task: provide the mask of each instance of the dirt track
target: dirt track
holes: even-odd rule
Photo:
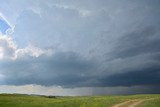
[[[143,102],[147,100],[153,100],[151,99],[136,99],[134,100],[129,100],[115,105],[112,107],[119,107],[124,106],[131,107],[135,107],[142,103]]]

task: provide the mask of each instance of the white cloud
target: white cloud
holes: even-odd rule
[[[13,59],[15,55],[15,50],[16,52],[17,47],[13,41],[12,38],[5,35],[0,35],[0,51],[1,59]]]
[[[32,45],[31,44],[24,48],[19,49],[16,44],[11,37],[10,37],[6,35],[0,35],[0,57],[1,61],[3,59],[14,59],[14,60],[18,58],[22,58],[28,56],[35,57],[39,57],[41,55],[49,55],[53,54],[53,50],[51,49],[43,49],[36,47]]]
[[[4,58],[3,57],[3,49],[4,48],[0,47],[0,59]]]
[[[29,46],[23,49],[20,49],[16,50],[16,54],[17,56],[15,57],[21,56],[19,57],[24,57],[28,55],[33,57],[37,57],[41,55],[42,53],[43,55],[43,51],[30,45]]]

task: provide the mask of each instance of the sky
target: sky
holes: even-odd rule
[[[71,96],[82,95],[97,95],[120,94],[156,93],[160,93],[160,0],[78,0],[0,0],[0,93],[19,93],[32,94],[55,95],[67,95]]]

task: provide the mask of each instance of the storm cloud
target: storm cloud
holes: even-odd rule
[[[45,2],[41,0],[37,1],[25,0],[20,1],[16,0],[11,1],[7,0],[0,5],[0,15],[4,17],[7,22],[10,22],[10,26],[13,31],[11,34],[3,34],[5,28],[0,29],[2,33],[0,37],[0,85],[16,85],[16,86],[32,84],[40,85],[48,87],[53,86],[60,86],[69,88],[86,87],[132,87],[137,86],[148,87],[149,90],[155,90],[155,87],[159,88],[160,82],[160,24],[160,4],[159,0],[150,1],[148,0],[140,0],[130,1],[124,0],[120,1],[116,0],[86,0],[78,1],[70,0],[66,2],[65,0],[59,1],[54,1],[46,0]],[[153,91],[145,91],[149,93]],[[99,92],[96,89],[95,92]]]
[[[45,86],[51,85],[70,86],[74,87],[83,84],[89,80],[92,76],[93,75],[89,73],[96,71],[96,66],[94,62],[93,61],[81,58],[80,56],[75,53],[71,52],[63,53],[65,52],[61,52],[57,53],[53,54],[55,55],[48,56],[44,55],[39,58],[37,58],[29,57],[24,60],[25,59],[18,59],[15,61],[7,61],[2,63],[1,66],[1,74],[6,76],[5,79],[5,84],[23,85],[28,84],[32,84],[47,85]]]

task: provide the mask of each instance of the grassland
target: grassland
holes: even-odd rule
[[[68,97],[55,97],[55,98],[44,96],[37,96],[31,95],[33,96],[27,95],[9,94],[0,94],[0,107],[115,107],[127,107],[131,104],[134,103],[134,100],[139,101],[143,100],[139,105],[138,103],[137,107],[160,107],[160,95],[138,95],[120,96],[94,96]],[[126,104],[118,106],[116,106],[116,104],[120,104],[126,101],[127,101],[128,101]]]

